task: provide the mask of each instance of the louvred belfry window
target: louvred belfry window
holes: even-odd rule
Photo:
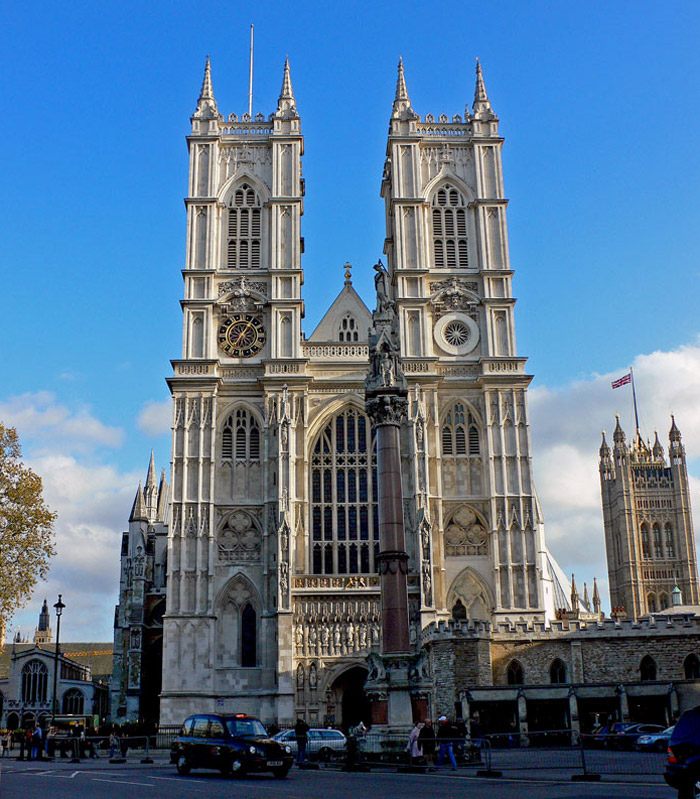
[[[446,414],[441,431],[442,455],[475,456],[480,455],[480,439],[477,419],[463,403],[455,403]]]
[[[227,419],[222,432],[222,439],[221,456],[224,461],[251,462],[260,461],[260,429],[254,416],[248,410],[239,408],[235,413]]]
[[[467,213],[465,198],[456,188],[448,184],[443,186],[434,194],[431,205],[431,209],[434,256],[434,266],[439,269],[463,269],[469,266],[468,260]]]
[[[261,268],[262,214],[262,204],[256,191],[249,184],[245,183],[236,189],[231,198],[228,211],[226,264],[228,268]]]
[[[336,416],[326,425],[313,446],[311,458],[311,571],[315,574],[369,574],[375,572],[379,546],[376,469],[376,445],[369,420],[364,414],[353,409],[347,409]]]

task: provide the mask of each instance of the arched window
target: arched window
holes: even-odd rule
[[[647,607],[649,613],[656,613],[657,611],[656,597],[654,593],[647,594]]]
[[[338,338],[339,342],[357,342],[359,339],[359,329],[355,318],[350,314],[346,314],[339,323]]]
[[[642,555],[646,559],[650,558],[650,551],[649,530],[647,524],[643,523],[641,527],[641,533]]]
[[[260,461],[260,430],[256,418],[247,409],[239,408],[227,419],[222,432],[222,460],[245,462]]]
[[[512,660],[509,664],[506,673],[508,685],[522,685],[524,681],[524,677],[522,665],[516,660]]]
[[[669,597],[666,592],[662,592],[659,596],[659,606],[660,610],[664,610],[668,608],[670,603],[669,602]]]
[[[657,666],[655,661],[651,656],[647,655],[641,660],[640,667],[640,677],[642,681],[655,681],[657,678]]]
[[[353,409],[346,409],[334,417],[325,427],[313,445],[311,459],[311,569],[314,574],[366,574],[375,572],[379,546],[376,470],[376,445],[369,420],[365,414]]]
[[[441,433],[442,449],[442,455],[475,456],[480,455],[480,439],[478,423],[476,418],[468,408],[462,403],[457,403],[449,410],[445,417]]]
[[[467,619],[467,612],[466,608],[459,597],[452,608],[452,618],[459,621]]]
[[[46,702],[47,698],[48,670],[45,664],[38,660],[30,660],[22,669],[22,703],[29,705]]]
[[[692,653],[686,657],[684,661],[684,671],[685,679],[700,679],[700,659],[693,653]]]
[[[557,658],[550,664],[550,682],[553,684],[561,684],[567,682],[567,671],[565,663],[561,659]]]
[[[662,542],[661,537],[661,530],[658,524],[654,524],[652,530],[653,534],[654,556],[655,558],[659,559],[663,558]]]
[[[432,212],[432,225],[434,252],[434,263],[436,268],[458,269],[468,267],[468,251],[466,206],[465,197],[454,187],[448,184],[441,187],[434,195],[431,202]]]
[[[70,689],[64,693],[62,703],[62,713],[70,715],[82,715],[84,712],[84,695],[79,689]]]
[[[676,557],[675,552],[675,547],[673,531],[670,523],[666,523],[664,529],[665,535],[666,557],[671,559]]]
[[[261,227],[262,204],[256,191],[248,184],[244,183],[236,189],[231,198],[229,205],[227,223],[227,243],[226,264],[228,268],[261,268],[261,244],[262,238]]]
[[[255,610],[251,604],[247,603],[243,609],[241,616],[241,667],[253,667],[257,665],[257,629],[256,614]]]

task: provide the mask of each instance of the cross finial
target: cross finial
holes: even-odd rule
[[[352,275],[351,273],[352,265],[347,261],[344,265],[345,271],[345,284],[347,285],[351,284],[351,279]]]

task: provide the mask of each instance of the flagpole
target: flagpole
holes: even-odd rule
[[[635,387],[633,369],[631,365],[630,368],[631,382],[632,388],[633,398],[635,418],[637,436],[639,439],[640,431],[637,404],[636,392]]]
[[[253,92],[253,45],[254,27],[252,23],[250,26],[250,55],[249,78],[249,94],[248,115],[252,118]]]

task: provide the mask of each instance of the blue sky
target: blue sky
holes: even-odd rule
[[[162,422],[170,358],[179,358],[187,166],[186,133],[199,91],[206,54],[211,54],[215,96],[223,114],[247,109],[249,23],[256,25],[254,112],[274,111],[287,53],[305,140],[304,172],[307,188],[303,226],[307,336],[341,287],[344,261],[353,262],[355,287],[370,301],[371,267],[381,253],[384,235],[379,187],[398,57],[403,55],[410,98],[418,114],[462,113],[473,97],[475,57],[481,57],[487,88],[506,138],[504,162],[519,348],[535,377],[531,399],[534,463],[552,547],[564,569],[586,578],[605,576],[596,468],[600,428],[611,427],[616,410],[631,429],[630,396],[609,390],[608,377],[636,364],[643,431],[668,433],[668,415],[675,411],[688,446],[696,505],[700,474],[700,423],[695,421],[700,368],[698,337],[700,137],[700,5],[690,2],[290,3],[260,2],[254,5],[233,2],[5,3],[0,19],[5,35],[1,58],[5,120],[0,132],[3,184],[0,209],[3,218],[0,419],[18,426],[27,460],[46,477],[47,497],[60,512],[58,556],[48,583],[16,621],[27,629],[34,626],[41,597],[63,590],[70,604],[64,620],[68,638],[109,640],[117,591],[118,541],[152,447],[160,468],[169,462],[169,437]],[[591,535],[601,544],[591,554]]]

